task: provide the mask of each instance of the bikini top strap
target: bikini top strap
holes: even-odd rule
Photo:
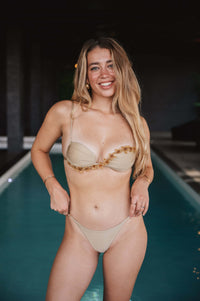
[[[74,115],[73,117],[74,111],[74,103],[72,100],[72,107],[70,115],[70,141],[72,141],[72,131],[73,127]]]

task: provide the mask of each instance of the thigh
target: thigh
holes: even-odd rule
[[[64,237],[56,256],[53,264],[49,280],[46,297],[46,301],[79,301],[87,288],[93,276],[97,266],[98,260],[98,253],[92,249],[90,245],[86,241],[79,229],[75,229],[68,220],[68,225],[70,229],[67,229],[64,235]]]
[[[142,217],[135,217],[136,221],[132,218],[124,225],[117,238],[106,253],[105,252],[103,260],[104,280],[104,301],[129,301],[131,296],[134,285],[141,266],[145,255],[147,242],[147,235],[145,226]]]

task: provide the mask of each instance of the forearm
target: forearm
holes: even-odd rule
[[[61,214],[67,215],[68,214],[69,202],[69,197],[67,193],[56,179],[54,175],[49,153],[36,149],[35,151],[34,147],[31,151],[31,156],[33,164],[38,173],[42,179],[50,196],[50,205],[51,209],[57,211]]]
[[[147,187],[152,183],[154,176],[154,171],[152,166],[148,166],[145,171],[142,175],[137,177],[135,181],[136,182],[144,181],[142,182],[146,183]]]
[[[44,183],[50,195],[52,193],[54,189],[60,188],[61,186],[57,180],[55,178],[49,153],[44,152],[40,150],[36,150],[32,149],[31,151],[31,155],[32,161],[34,166]]]
[[[47,176],[54,175],[54,174],[51,162],[49,155],[49,153],[46,153],[40,150],[31,149],[31,158],[34,166],[38,173],[42,179],[44,181]]]
[[[153,173],[153,168],[149,165],[145,170],[145,172],[136,178],[131,188],[131,199],[130,212],[130,216],[138,216],[142,214],[144,216],[146,213],[148,209],[149,205],[149,197],[148,188],[151,183],[153,179],[154,171]]]

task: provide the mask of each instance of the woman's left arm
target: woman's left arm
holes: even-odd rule
[[[137,177],[133,184],[131,188],[131,197],[130,216],[132,217],[134,216],[145,215],[149,207],[149,195],[148,188],[151,183],[153,180],[154,173],[150,154],[150,134],[148,126],[144,118],[142,118],[143,123],[145,132],[145,135],[148,140],[148,156],[147,165],[145,171],[146,172],[142,175]]]

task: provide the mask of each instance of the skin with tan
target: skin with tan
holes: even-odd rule
[[[147,234],[143,219],[149,206],[148,182],[145,177],[138,177],[130,189],[129,182],[132,170],[118,172],[106,167],[94,170],[79,172],[71,167],[64,161],[65,170],[70,191],[70,196],[54,177],[48,178],[45,184],[50,196],[50,205],[52,209],[66,216],[66,225],[63,240],[56,256],[49,279],[46,301],[77,301],[81,299],[93,276],[97,266],[99,254],[95,251],[78,227],[67,215],[69,213],[83,225],[94,230],[105,230],[118,224],[128,216],[132,217],[122,228],[110,247],[104,254],[103,259],[104,281],[104,301],[129,301],[136,279],[145,255],[147,240]],[[87,77],[87,82],[90,86],[92,91],[92,107],[84,112],[79,105],[75,103],[75,108],[72,140],[84,144],[96,154],[97,162],[101,161],[109,154],[122,145],[134,146],[134,139],[130,128],[127,122],[120,113],[113,113],[111,106],[112,99],[116,88],[116,81],[110,50],[97,47],[88,53],[87,62],[88,66]],[[53,174],[49,153],[52,146],[58,138],[62,135],[63,152],[64,156],[70,141],[70,115],[72,107],[71,101],[61,101],[54,105],[49,111],[38,133],[31,151],[33,164],[43,180],[49,175]],[[146,172],[147,177],[153,180],[153,170],[151,160],[149,156]],[[143,119],[146,135],[149,141],[149,131],[145,120]]]

